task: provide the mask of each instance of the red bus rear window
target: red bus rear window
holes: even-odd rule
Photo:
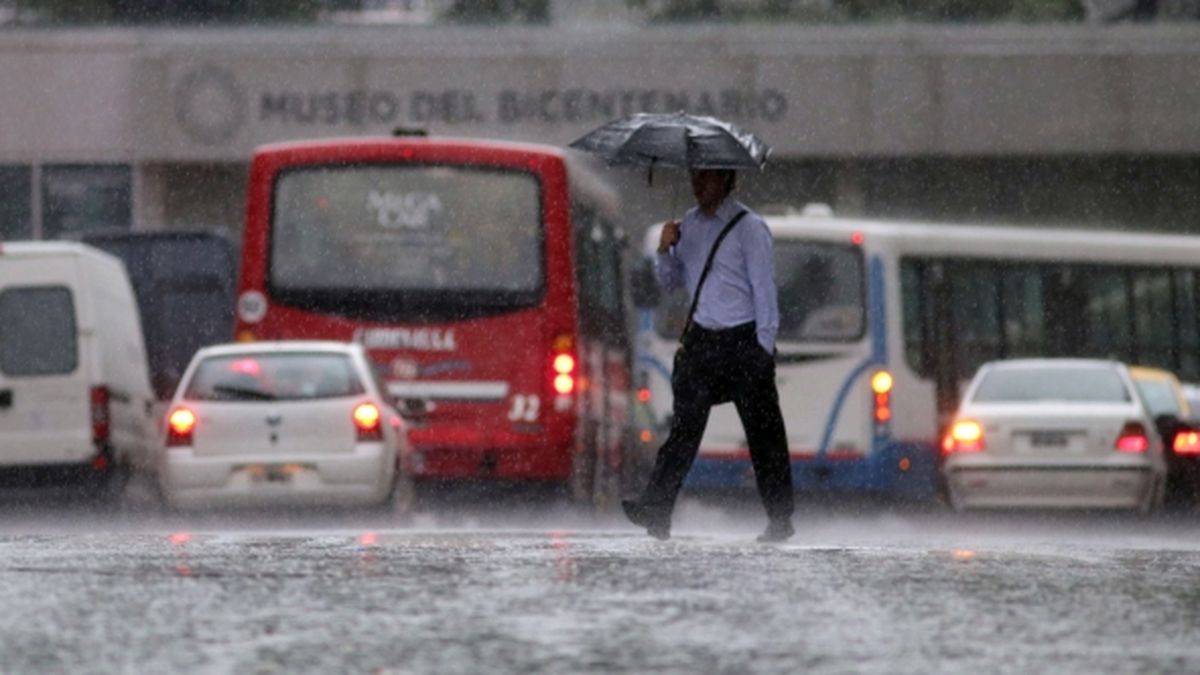
[[[541,294],[544,275],[540,184],[533,174],[516,170],[428,165],[364,164],[295,169],[282,173],[275,183],[269,286],[278,300],[291,292],[317,291],[325,302],[337,302],[337,294],[415,292],[430,302],[445,302],[448,298],[469,296],[476,302]]]

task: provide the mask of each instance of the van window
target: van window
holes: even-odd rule
[[[32,376],[66,374],[77,368],[77,334],[73,302],[70,290],[64,286],[10,288],[0,292],[0,371],[9,376]]]

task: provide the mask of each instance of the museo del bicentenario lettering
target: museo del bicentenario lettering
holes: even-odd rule
[[[599,123],[638,112],[686,112],[741,120],[780,121],[787,115],[788,103],[785,93],[774,89],[752,91],[732,88],[710,90],[610,89],[567,88],[530,90],[508,89],[485,95],[465,89],[423,90],[401,93],[388,90],[359,89],[343,91],[270,91],[260,94],[259,122],[295,125],[330,126],[368,126],[404,123],[476,124],[493,122],[506,125]]]

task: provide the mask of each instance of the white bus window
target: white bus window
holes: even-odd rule
[[[1131,354],[1130,314],[1128,275],[1118,269],[1094,269],[1086,274],[1078,275],[1084,315],[1080,325],[1082,342],[1081,348],[1075,351],[1081,355],[1128,360]],[[1069,296],[1065,299],[1068,303],[1073,299],[1074,289],[1068,285]]]
[[[959,267],[952,272],[953,282],[951,286],[952,312],[954,317],[956,354],[958,371],[964,378],[975,372],[979,366],[1002,355],[999,316],[998,272],[992,267],[981,267],[977,265]]]
[[[782,342],[809,341],[848,341],[860,339],[864,329],[864,287],[863,258],[857,247],[815,242],[784,240],[775,243],[775,273],[778,286],[780,321],[778,340]]]
[[[1200,319],[1197,312],[1196,273],[1191,270],[1176,270],[1173,276],[1175,285],[1175,306],[1174,313],[1178,329],[1178,343],[1176,351],[1178,357],[1177,374],[1185,380],[1193,381],[1200,377],[1200,327],[1198,323]]]
[[[924,266],[910,259],[904,259],[901,264],[901,286],[903,329],[906,361],[916,373],[927,374],[926,354],[928,337],[926,333],[926,327],[923,317],[926,307],[924,302],[923,277]]]
[[[1134,357],[1135,363],[1169,369],[1174,369],[1173,348],[1174,344],[1171,285],[1170,271],[1165,270],[1138,270],[1133,273],[1133,309],[1136,353]]]
[[[1040,356],[1045,353],[1045,311],[1043,297],[1042,276],[1038,268],[1030,266],[1015,266],[1004,270],[1002,307],[1003,315],[1004,341],[1007,357],[1027,357]]]

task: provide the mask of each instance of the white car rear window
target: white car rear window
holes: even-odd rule
[[[1118,372],[1113,368],[1091,367],[1040,367],[1036,368],[1008,368],[992,370],[986,374],[972,397],[973,402],[1026,402],[1049,401],[1084,402],[1128,402],[1132,400],[1130,394]]]
[[[350,357],[344,354],[316,353],[286,353],[282,354],[247,354],[209,357],[200,363],[187,385],[184,398],[190,400],[268,400],[273,401],[330,398],[361,395],[365,389]]]

